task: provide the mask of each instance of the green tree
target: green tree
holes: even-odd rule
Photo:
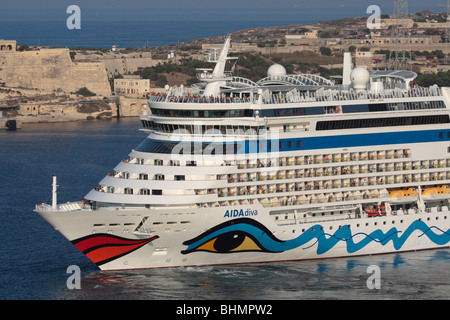
[[[416,79],[417,84],[424,87],[432,86],[432,85],[436,84],[441,87],[449,87],[450,85],[450,71],[446,71],[448,72],[439,72],[436,74],[420,74]]]
[[[330,48],[326,47],[320,47],[320,52],[322,55],[331,56],[332,51],[331,50]]]
[[[83,87],[79,89],[74,93],[80,95],[87,97],[94,96],[96,95],[96,94],[85,87]]]
[[[159,74],[158,79],[156,82],[156,86],[160,87],[164,87],[167,83],[167,79],[166,76],[162,75],[160,75]]]
[[[24,44],[22,45],[20,45],[17,49],[17,51],[27,51],[31,50],[28,45]]]

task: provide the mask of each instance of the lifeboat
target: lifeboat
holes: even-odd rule
[[[418,193],[416,188],[409,188],[405,190],[394,190],[389,192],[390,194],[390,203],[396,204],[401,203],[408,203],[413,202],[418,200]]]
[[[365,213],[369,216],[367,217],[381,216],[385,216],[386,214],[385,206],[383,205],[380,206],[376,208],[372,207],[370,210],[366,210]]]
[[[423,200],[427,201],[434,200],[438,200],[449,199],[450,197],[450,186],[446,185],[440,185],[442,186],[426,188],[423,190],[422,195]]]

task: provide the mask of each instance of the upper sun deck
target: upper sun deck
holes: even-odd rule
[[[284,91],[280,88],[276,91],[268,88],[262,91],[246,91],[242,90],[238,93],[226,94],[226,91],[220,97],[206,96],[198,94],[191,95],[186,93],[177,95],[165,93],[150,96],[149,100],[150,104],[160,103],[164,104],[168,103],[183,104],[214,104],[218,109],[220,104],[224,104],[223,108],[227,108],[232,107],[231,104],[265,104],[303,103],[326,102],[337,102],[365,100],[386,99],[422,98],[435,97],[443,97],[443,89],[436,86],[426,88],[417,86],[405,90],[397,88],[377,90],[353,90],[353,88],[344,88],[341,86],[335,86],[326,89],[308,90],[301,88],[293,88],[288,91]]]
[[[166,93],[152,95],[149,99],[149,103],[153,116],[179,116],[180,112],[169,113],[161,111],[165,109],[176,110],[257,110],[286,108],[285,104],[298,104],[302,107],[331,107],[340,108],[344,106],[358,105],[367,100],[362,104],[385,103],[386,107],[380,108],[388,110],[408,110],[429,108],[426,104],[416,108],[408,103],[421,102],[431,103],[438,102],[440,108],[450,108],[450,89],[436,86],[426,87],[420,87],[415,83],[416,73],[408,70],[379,70],[371,73],[364,67],[357,67],[352,69],[349,54],[344,54],[344,69],[342,79],[342,84],[337,84],[333,81],[314,74],[286,74],[285,68],[277,63],[268,68],[267,77],[256,82],[241,77],[233,76],[230,71],[225,71],[226,61],[233,58],[227,57],[231,38],[227,38],[218,58],[213,61],[217,64],[211,73],[209,69],[204,69],[197,76],[201,82],[193,85],[194,94],[182,86],[178,87],[166,87]],[[245,116],[254,116],[254,113],[237,113],[232,112],[234,117]],[[208,117],[222,117],[213,112]],[[203,117],[195,114],[194,117]]]

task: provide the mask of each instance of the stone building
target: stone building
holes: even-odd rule
[[[114,80],[114,92],[119,95],[134,97],[144,97],[145,95],[150,93],[150,79],[141,79],[137,76],[129,76],[125,75],[124,78]]]
[[[14,40],[6,40],[0,39],[0,54],[3,53],[12,53],[16,52],[16,41]]]

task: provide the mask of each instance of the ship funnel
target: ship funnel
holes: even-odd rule
[[[352,68],[351,53],[347,52],[344,53],[343,70],[343,78],[342,83],[344,86],[348,86],[351,85],[351,76]]]

